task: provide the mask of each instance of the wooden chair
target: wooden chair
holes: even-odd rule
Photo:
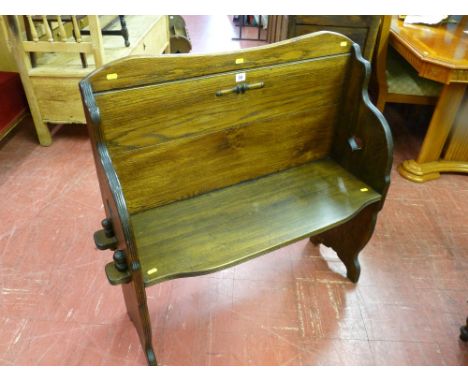
[[[97,16],[89,16],[89,25],[91,33],[91,41],[82,41],[77,20],[74,18],[72,24],[73,31],[76,37],[73,42],[67,41],[64,24],[60,16],[57,16],[59,34],[54,36],[46,15],[43,14],[41,26],[45,35],[45,39],[40,39],[40,33],[32,16],[24,16],[24,29],[17,16],[8,16],[8,25],[10,29],[10,37],[13,43],[15,56],[19,71],[39,140],[42,145],[49,146],[52,141],[51,134],[48,128],[46,118],[41,110],[43,101],[38,95],[40,91],[34,82],[33,71],[39,69],[36,55],[51,52],[56,54],[71,53],[80,54],[82,64],[84,55],[89,54],[93,56],[95,67],[103,66],[104,58],[102,43],[102,36],[100,32],[99,20]],[[51,92],[58,94],[57,89],[47,84],[49,91],[49,96],[45,99],[46,103],[51,98]],[[44,75],[36,77],[42,80]],[[58,78],[63,82],[63,78]],[[79,81],[78,77],[75,84]]]
[[[156,15],[129,16],[124,20],[119,18],[121,25],[121,30],[109,30],[116,19],[114,15],[99,16],[95,15],[37,15],[13,16],[0,16],[5,23],[8,40],[11,46],[26,95],[40,144],[48,147],[52,142],[52,136],[47,124],[69,124],[84,123],[85,119],[78,87],[78,82],[92,71],[116,59],[132,55],[161,54],[170,50],[168,20],[168,16]],[[131,35],[128,46],[119,39],[114,37],[114,33],[123,36],[125,41],[128,36],[123,28],[128,25]]]
[[[392,16],[388,15],[383,17],[381,26],[378,37],[374,60],[374,81],[377,88],[376,105],[379,110],[383,112],[386,103],[402,103],[426,105],[432,105],[436,103],[442,87],[439,83],[420,77],[415,69],[388,44]]]

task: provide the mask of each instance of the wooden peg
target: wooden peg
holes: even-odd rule
[[[76,16],[72,16],[72,22],[75,38],[76,42],[78,42],[78,43],[82,41],[81,36],[80,28],[78,24]]]
[[[40,41],[39,40],[36,28],[31,16],[27,16],[27,18],[29,25],[30,30],[33,41],[38,42],[36,41]]]
[[[62,21],[61,16],[57,15],[57,20],[59,31],[59,33],[61,41],[65,42],[67,38],[65,29]]]
[[[44,28],[46,33],[47,39],[49,42],[53,42],[54,41],[51,29],[50,28],[47,18],[48,17],[44,15],[43,14],[42,19],[44,26]]]

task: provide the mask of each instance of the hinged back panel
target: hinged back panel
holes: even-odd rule
[[[200,56],[156,57],[124,60],[103,68],[89,78],[100,114],[100,137],[107,147],[121,184],[130,214],[256,178],[302,164],[328,155],[337,121],[342,109],[342,93],[349,65],[351,41],[344,36],[328,33],[318,33],[268,46],[226,54]],[[170,68],[172,62],[172,71],[163,72],[162,68]]]

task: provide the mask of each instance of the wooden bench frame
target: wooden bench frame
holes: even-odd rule
[[[121,285],[128,313],[136,328],[149,365],[157,365],[152,343],[152,333],[145,288],[158,282],[172,278],[192,276],[215,271],[238,263],[309,236],[314,244],[322,243],[334,249],[347,268],[347,278],[357,283],[360,273],[358,255],[373,233],[377,215],[382,207],[389,186],[392,161],[392,137],[384,117],[370,101],[367,92],[370,70],[370,64],[362,58],[359,46],[343,35],[327,32],[319,32],[266,46],[229,53],[213,55],[170,55],[162,57],[134,57],[116,61],[97,70],[80,82],[80,87],[100,186],[106,214],[102,230],[95,233],[95,241],[98,248],[115,250],[114,260],[105,267],[110,284]],[[112,116],[113,110],[100,101],[102,95],[111,96],[120,90],[145,89],[181,80],[189,83],[205,76],[212,78],[215,74],[232,73],[244,70],[253,70],[267,65],[286,64],[306,59],[312,61],[337,56],[346,58],[346,83],[338,89],[341,101],[338,119],[333,128],[333,143],[328,154],[331,163],[343,174],[349,174],[349,182],[360,189],[353,191],[347,189],[340,176],[331,182],[342,188],[339,197],[351,201],[367,193],[367,198],[356,202],[358,207],[334,220],[307,230],[282,241],[272,241],[270,246],[238,258],[212,264],[207,263],[188,268],[154,277],[148,275],[157,271],[156,267],[148,269],[147,257],[142,258],[138,242],[140,233],[136,232],[132,212],[138,210],[128,198],[130,192],[123,190],[122,181],[115,166],[117,160],[110,154],[118,145],[105,139],[103,108],[107,108],[105,115]],[[178,203],[188,203],[204,196],[203,191],[194,196],[185,196],[181,202],[168,202],[160,208],[152,209],[170,208]],[[235,192],[238,185],[234,184],[208,194],[219,195],[223,193]],[[233,90],[242,93],[249,85],[245,83],[236,86]],[[302,171],[299,163],[289,169],[278,173],[287,175],[285,171]],[[245,189],[256,183],[241,182]],[[336,207],[331,199],[322,203]],[[322,161],[312,161],[305,163],[311,166]],[[258,178],[269,180],[269,175]],[[157,262],[158,251],[153,255]]]

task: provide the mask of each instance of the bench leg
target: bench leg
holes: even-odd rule
[[[379,208],[379,204],[375,203],[366,207],[349,221],[316,236],[311,237],[310,240],[313,244],[317,245],[321,243],[335,250],[338,256],[345,265],[347,270],[347,277],[352,281],[356,283],[360,275],[360,265],[358,259],[359,253],[367,243],[371,237],[374,230],[377,215]]]
[[[147,304],[146,293],[143,285],[137,285],[136,281],[132,281],[122,285],[122,289],[127,309],[128,314],[138,333],[142,347],[143,347],[147,360],[149,366],[156,366],[157,362],[152,343],[152,335],[151,324]]]
[[[466,325],[461,327],[460,330],[460,339],[465,342],[468,342],[468,316],[466,320]]]

